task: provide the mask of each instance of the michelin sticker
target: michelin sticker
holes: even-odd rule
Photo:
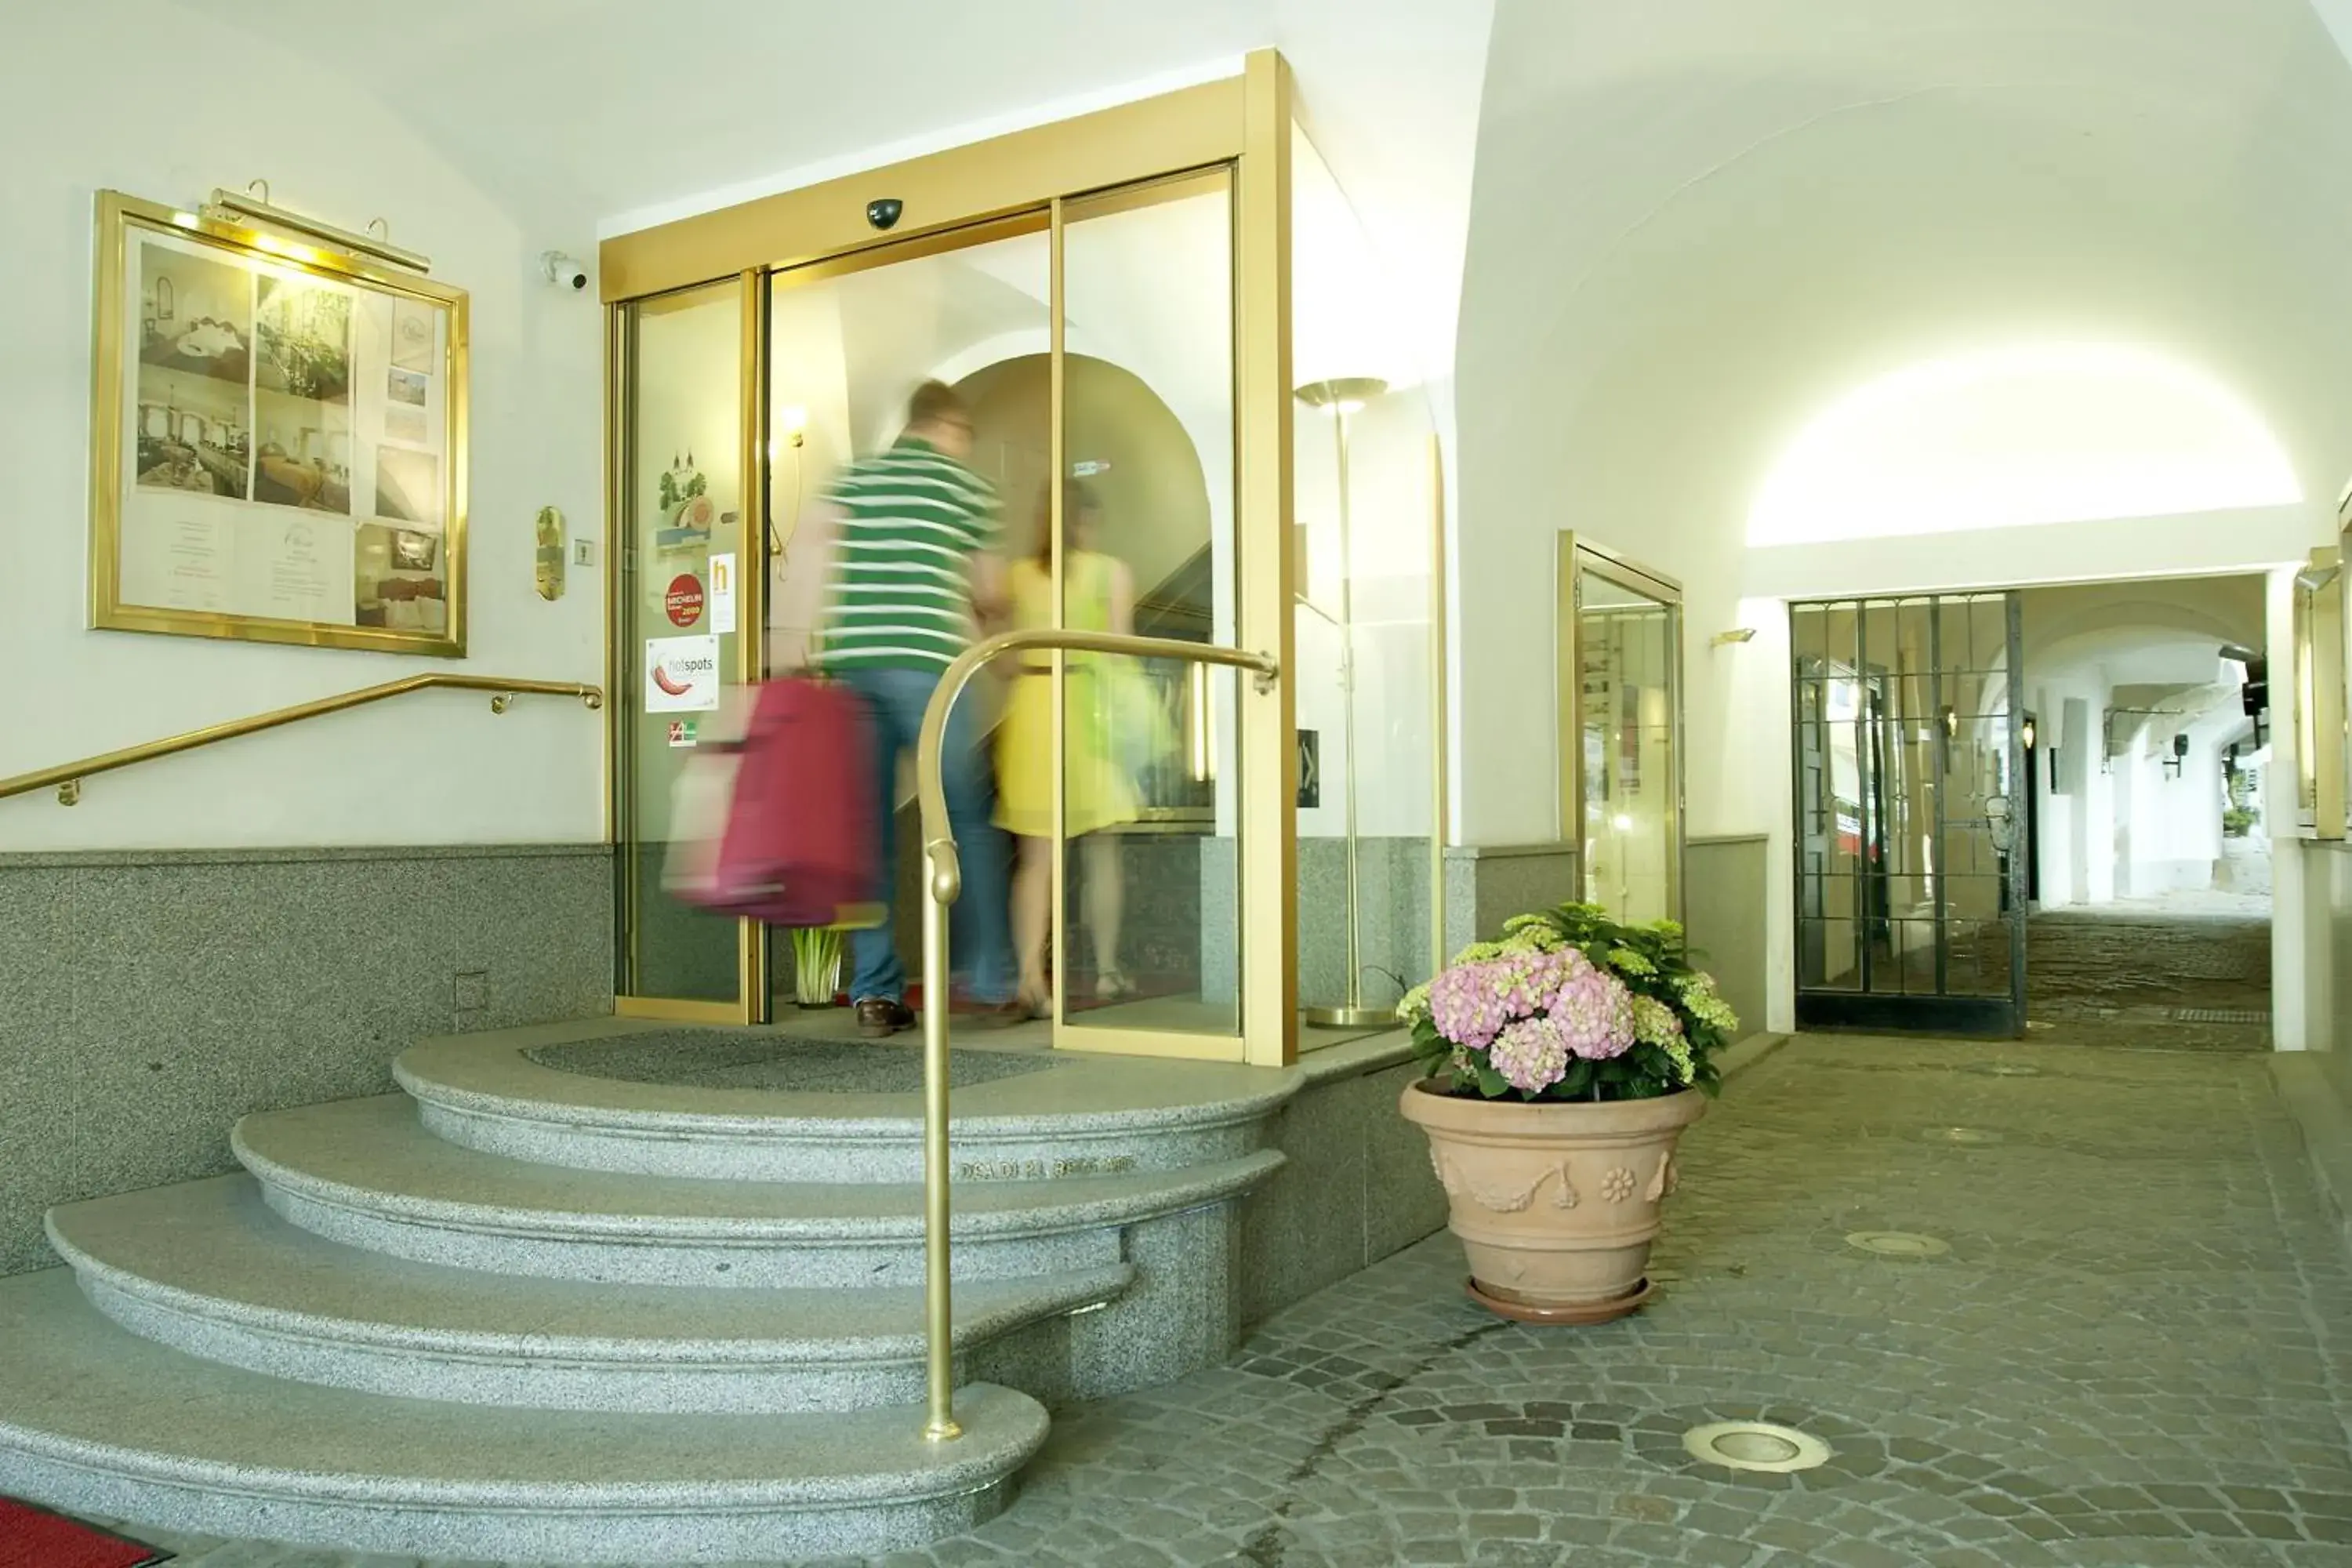
[[[651,713],[715,710],[720,706],[719,637],[710,635],[647,639],[646,646],[645,711]]]

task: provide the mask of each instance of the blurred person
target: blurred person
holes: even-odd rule
[[[818,668],[856,691],[871,710],[882,924],[853,932],[850,993],[861,1035],[882,1037],[912,1026],[917,1017],[905,1002],[907,974],[886,910],[896,887],[896,796],[900,756],[917,750],[924,712],[949,664],[972,644],[979,615],[998,613],[1004,597],[998,500],[993,487],[969,466],[974,434],[971,413],[955,390],[929,381],[912,394],[904,432],[888,450],[845,465],[825,491],[810,549],[795,565],[804,574],[820,550],[824,561],[824,602],[812,658]],[[949,817],[962,871],[962,891],[953,909],[955,957],[969,963],[980,1022],[1006,1026],[1034,1016],[1018,1000],[1007,923],[1007,846],[992,818],[992,780],[975,700],[957,702],[947,726],[940,764]],[[946,997],[925,997],[927,1006],[946,1006]]]
[[[1066,832],[1082,842],[1084,918],[1093,939],[1097,997],[1112,1002],[1134,995],[1135,987],[1118,961],[1125,892],[1119,836],[1103,830],[1139,819],[1135,743],[1148,739],[1151,697],[1136,659],[1076,652],[1066,655],[1066,725],[1063,741]],[[1017,838],[1013,918],[1024,1004],[1043,1013],[1050,998],[1045,959],[1050,922],[1054,819],[1054,709],[1050,654],[1032,650],[1018,667],[995,745],[1000,782],[998,822]],[[1092,489],[1074,478],[1064,488],[1064,627],[1131,635],[1134,595],[1132,574],[1125,563],[1099,550],[1101,509]],[[1007,572],[1011,622],[1018,629],[1054,626],[1050,494],[1041,497],[1037,547]]]

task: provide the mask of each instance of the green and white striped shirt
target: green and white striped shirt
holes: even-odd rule
[[[847,465],[825,494],[840,518],[832,556],[828,604],[819,660],[824,668],[942,668],[971,645],[974,631],[969,570],[973,555],[995,548],[999,531],[997,494],[985,479],[919,439],[903,438],[887,452]]]

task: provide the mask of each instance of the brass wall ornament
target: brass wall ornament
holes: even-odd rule
[[[540,508],[535,523],[536,549],[536,590],[542,599],[551,602],[560,600],[565,590],[565,539],[563,516],[558,508],[551,505]]]

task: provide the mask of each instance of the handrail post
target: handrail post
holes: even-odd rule
[[[927,841],[924,851],[929,866],[922,915],[923,1037],[924,1060],[925,1290],[927,1347],[927,1418],[922,1436],[930,1442],[945,1442],[961,1436],[952,1410],[953,1357],[950,1255],[950,1198],[949,1087],[949,911],[960,890],[960,864],[951,835]]]
[[[1273,689],[1280,670],[1275,658],[1232,648],[1122,634],[1041,629],[1002,633],[967,648],[946,668],[927,703],[917,746],[916,776],[919,815],[928,868],[922,913],[926,1381],[925,1440],[943,1443],[962,1436],[952,1409],[953,1373],[949,1038],[949,912],[961,891],[961,861],[949,820],[940,763],[949,714],[973,674],[1001,654],[1024,649],[1058,649],[1144,658],[1170,658],[1248,672],[1261,695]]]

